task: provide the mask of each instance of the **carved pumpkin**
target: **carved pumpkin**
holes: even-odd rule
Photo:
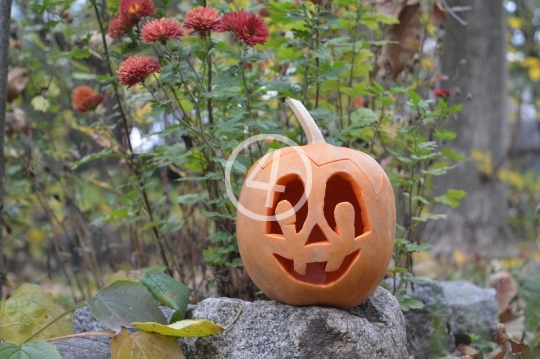
[[[298,100],[286,99],[299,120],[309,143],[299,148],[287,147],[272,156],[265,156],[252,166],[243,185],[239,199],[240,209],[237,215],[237,236],[240,253],[245,267],[252,280],[271,299],[293,305],[327,305],[345,309],[358,305],[373,293],[383,278],[391,257],[394,239],[396,219],[393,189],[384,171],[375,160],[362,152],[327,144],[315,123],[305,108]],[[249,212],[275,219],[266,221],[251,217]],[[266,183],[270,187],[258,186],[252,183]],[[311,166],[304,165],[307,157]],[[312,187],[306,192],[306,184]]]

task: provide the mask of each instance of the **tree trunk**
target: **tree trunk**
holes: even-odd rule
[[[3,230],[4,226],[2,212],[3,212],[4,176],[4,139],[6,112],[7,90],[8,57],[11,7],[12,0],[2,0],[0,3],[0,32],[3,36],[0,36],[0,299],[2,296],[2,290],[5,280],[4,255],[4,243]]]
[[[448,215],[447,220],[434,221],[425,226],[422,237],[426,241],[434,244],[434,254],[447,254],[458,249],[469,255],[494,257],[514,255],[516,249],[507,219],[507,187],[497,177],[497,165],[504,158],[508,143],[507,123],[508,119],[507,94],[506,46],[505,41],[506,30],[503,0],[447,0],[449,6],[471,6],[472,10],[458,13],[467,21],[466,25],[461,24],[448,13],[443,41],[444,54],[441,59],[442,72],[450,77],[442,85],[452,91],[451,103],[463,103],[463,110],[457,116],[449,119],[446,124],[447,128],[457,133],[457,139],[449,144],[449,148],[470,159],[461,163],[447,174],[434,180],[434,191],[436,195],[444,194],[447,189],[463,189],[468,193],[456,210],[438,205],[433,208],[433,213],[444,213]],[[476,161],[472,159],[473,150],[491,157],[490,171],[481,172]],[[455,96],[456,88],[460,94]]]

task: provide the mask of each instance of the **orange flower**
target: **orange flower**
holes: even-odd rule
[[[100,94],[96,94],[93,89],[89,86],[79,86],[74,89],[72,93],[72,100],[74,109],[83,113],[94,111],[104,100],[106,97]]]
[[[156,12],[155,6],[152,0],[121,0],[120,5],[120,12],[121,12],[134,18],[137,19],[148,16],[154,16]]]
[[[112,19],[109,25],[109,35],[113,38],[120,38],[136,24],[137,20],[134,18],[124,13],[119,13]]]
[[[192,29],[196,31],[201,38],[205,39],[211,31],[220,31],[221,17],[219,17],[217,10],[211,7],[206,7],[198,6],[198,7],[187,12],[184,23],[184,27],[187,29]]]
[[[224,16],[221,27],[222,31],[230,31],[234,33],[237,38],[243,41],[247,45],[252,47],[257,44],[263,44],[268,40],[269,34],[268,29],[263,19],[254,13],[247,13],[243,10],[235,12],[230,12]]]
[[[129,88],[137,84],[143,83],[146,78],[153,73],[159,72],[160,66],[157,60],[147,55],[142,55],[138,56],[131,56],[121,64],[119,70],[117,72],[120,84],[127,85]]]
[[[155,42],[159,41],[163,42],[168,39],[175,38],[179,37],[183,35],[183,29],[181,25],[178,21],[166,18],[161,18],[163,19],[154,20],[145,24],[142,29],[141,34],[141,40],[144,42]]]

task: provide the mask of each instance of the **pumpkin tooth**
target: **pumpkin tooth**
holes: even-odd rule
[[[300,261],[296,259],[294,261],[294,269],[297,273],[301,275],[305,275],[306,273],[306,269],[307,263],[303,261]]]

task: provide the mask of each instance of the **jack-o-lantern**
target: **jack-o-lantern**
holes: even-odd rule
[[[243,185],[239,199],[240,209],[237,215],[237,236],[240,253],[245,267],[252,280],[271,299],[293,305],[327,305],[345,309],[358,305],[373,293],[383,278],[391,257],[394,239],[396,219],[393,189],[384,171],[375,160],[362,152],[327,144],[311,116],[299,101],[287,99],[288,103],[299,120],[306,135],[308,144],[300,147],[288,147],[280,150],[277,154],[265,156],[252,166]],[[252,185],[256,183],[267,185]]]

